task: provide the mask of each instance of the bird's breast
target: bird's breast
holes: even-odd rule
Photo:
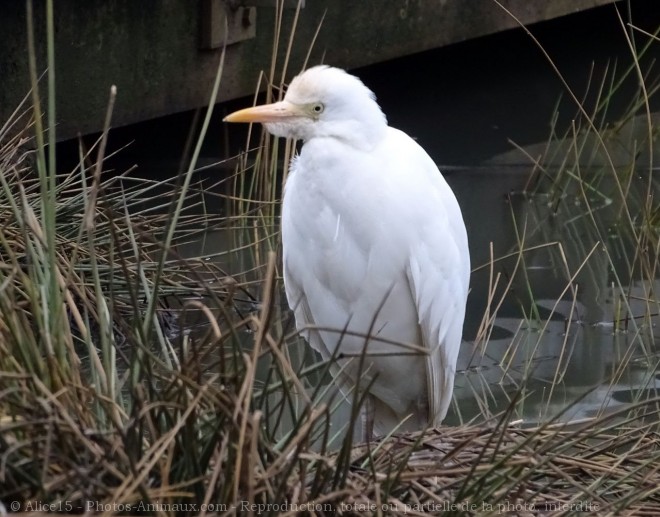
[[[326,324],[344,327],[349,319],[357,331],[365,331],[379,311],[383,319],[391,319],[394,314],[404,332],[393,328],[394,324],[388,323],[387,333],[394,339],[414,337],[417,316],[407,283],[406,268],[409,251],[408,239],[415,231],[405,227],[405,214],[396,214],[401,208],[386,170],[382,175],[382,165],[367,153],[334,144],[319,146],[306,143],[300,157],[294,162],[285,190],[282,215],[282,225],[285,268],[285,279],[300,285],[311,304],[317,303],[314,315],[317,325],[322,318]],[[399,297],[403,302],[397,307],[383,304],[388,296]]]

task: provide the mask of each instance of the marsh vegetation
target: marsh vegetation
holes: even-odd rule
[[[653,515],[660,511],[658,353],[660,226],[657,120],[648,105],[659,84],[653,70],[641,69],[639,56],[659,39],[621,23],[631,43],[631,66],[612,66],[591,81],[597,101],[587,106],[577,92],[566,91],[575,109],[574,123],[566,130],[555,126],[546,144],[518,149],[526,161],[527,185],[502,201],[514,240],[504,249],[487,241],[472,244],[487,249],[488,261],[474,265],[473,288],[481,301],[474,339],[464,344],[452,416],[446,428],[355,444],[350,429],[356,412],[337,418],[345,406],[329,381],[328,366],[309,354],[282,305],[277,224],[282,169],[296,149],[254,128],[232,174],[219,180],[226,188],[208,204],[210,185],[196,182],[199,154],[222,77],[222,58],[205,113],[181,173],[167,181],[140,179],[129,170],[106,174],[107,143],[115,92],[109,92],[106,130],[92,147],[79,146],[79,166],[67,172],[57,168],[54,81],[42,79],[31,51],[32,93],[0,129],[0,503],[9,510],[40,502],[76,512],[127,513],[141,506],[150,513],[296,514],[296,509],[319,515],[365,511],[386,515],[438,510],[495,514],[505,509],[570,513],[583,503],[603,514],[627,511]],[[612,124],[604,116],[624,77],[640,85],[624,117]],[[287,66],[276,59],[269,76],[261,78],[270,98],[280,96]],[[594,366],[592,378],[570,369],[579,354]],[[217,234],[224,234],[224,250],[197,254]],[[47,26],[52,45],[52,5]],[[47,69],[57,67],[51,52]]]

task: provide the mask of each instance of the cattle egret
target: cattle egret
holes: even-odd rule
[[[368,389],[363,436],[413,430],[441,424],[450,404],[467,298],[470,267],[466,230],[457,200],[432,159],[410,136],[389,126],[372,92],[357,78],[340,69],[327,66],[315,66],[294,77],[282,101],[237,111],[223,119],[228,122],[261,122],[271,134],[304,141],[299,154],[292,161],[284,191],[282,225],[284,282],[288,302],[295,313],[296,325],[311,346],[325,358],[340,357],[332,370],[336,382],[347,398],[359,380],[359,389]]]

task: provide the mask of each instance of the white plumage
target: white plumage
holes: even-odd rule
[[[364,389],[371,380],[370,397],[375,431],[381,435],[393,429],[412,430],[441,424],[450,403],[465,311],[470,269],[466,230],[456,198],[429,155],[406,134],[389,126],[372,93],[360,80],[337,68],[317,65],[293,79],[283,101],[239,111],[225,118],[230,122],[263,122],[272,134],[305,141],[299,156],[293,160],[285,189],[282,211],[284,278],[288,301],[295,313],[297,327],[312,346],[327,360],[339,345],[342,358],[333,372],[342,391],[347,394],[356,384],[360,353],[368,346],[359,386]]]

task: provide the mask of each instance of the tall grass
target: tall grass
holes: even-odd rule
[[[165,504],[190,501],[224,505],[248,496],[252,502],[275,496],[277,487],[288,481],[299,452],[317,440],[329,411],[307,405],[301,414],[288,412],[294,403],[293,393],[305,394],[300,379],[306,375],[295,370],[279,338],[274,338],[275,259],[271,253],[257,312],[240,310],[236,299],[249,292],[208,260],[178,258],[177,249],[200,227],[213,223],[212,215],[187,215],[197,203],[193,175],[211,108],[187,169],[173,185],[121,176],[104,179],[103,166],[115,92],[111,91],[105,128],[98,142],[89,150],[80,145],[80,165],[68,174],[56,175],[54,97],[54,53],[49,51],[47,96],[49,100],[48,125],[43,127],[36,62],[32,56],[33,110],[19,107],[0,135],[3,222],[0,237],[2,259],[0,313],[0,453],[2,457],[0,500],[8,509],[29,508],[30,501],[59,502],[65,511],[119,510],[127,503]],[[166,213],[154,201],[166,191],[172,200]],[[208,105],[213,106],[222,73],[222,59]],[[269,372],[266,384],[256,380],[256,370],[265,366]],[[52,50],[52,5],[47,6],[49,41]],[[289,418],[284,432],[278,421]]]
[[[591,70],[588,92],[575,93],[546,52],[530,35],[564,85],[571,110],[575,111],[570,127],[560,130],[554,119],[547,143],[511,152],[508,159],[527,159],[532,171],[524,191],[512,193],[509,200],[517,245],[505,257],[492,256],[489,263],[476,269],[478,275],[488,275],[487,306],[463,381],[459,379],[476,398],[477,411],[461,410],[458,403],[454,406],[461,419],[492,414],[502,409],[502,403],[517,398],[516,418],[534,421],[546,420],[577,396],[561,383],[577,349],[593,351],[592,372],[578,394],[592,393],[590,404],[580,403],[564,418],[569,419],[588,407],[590,415],[610,411],[627,385],[637,401],[657,395],[655,377],[660,359],[656,328],[660,311],[658,295],[659,231],[657,214],[659,185],[654,165],[657,142],[656,118],[650,114],[649,100],[658,90],[657,74],[642,70],[640,62],[656,39],[654,35],[639,43],[637,29],[620,21],[630,46],[631,65],[612,64],[602,71]],[[624,82],[638,81],[637,97],[628,99],[628,108],[620,119],[607,123],[610,107],[621,95]],[[503,304],[516,300],[524,319],[517,322],[498,316]],[[555,277],[554,299],[539,298],[539,290],[547,292],[548,281],[539,282],[538,268]],[[496,326],[507,328],[514,336],[501,340],[490,339]],[[589,106],[581,99],[596,98]]]
[[[658,304],[655,290],[645,286],[657,279],[657,198],[633,205],[635,163],[602,170],[617,175],[615,192],[627,194],[606,206],[624,214],[625,236],[606,248],[601,203],[614,197],[574,159],[588,138],[605,144],[616,129],[594,125],[595,114],[564,137],[569,150],[559,172],[550,174],[559,145],[533,161],[536,172],[526,195],[549,200],[546,210],[530,211],[516,224],[518,244],[509,257],[494,257],[486,267],[491,287],[474,358],[493,347],[492,333],[503,301],[513,296],[511,286],[521,280],[528,298],[520,302],[527,317],[506,349],[499,371],[502,380],[510,380],[505,407],[494,405],[493,382],[474,383],[481,422],[385,439],[358,447],[351,442],[350,422],[336,419],[340,399],[328,383],[329,365],[301,358],[300,340],[282,314],[277,261],[277,214],[281,163],[287,163],[295,149],[260,134],[257,153],[241,156],[226,217],[192,211],[204,201],[193,175],[211,108],[190,158],[177,179],[159,182],[103,173],[115,91],[110,92],[104,133],[90,149],[79,146],[79,166],[72,171],[57,175],[52,0],[48,0],[48,71],[45,96],[31,42],[32,95],[0,129],[0,442],[0,505],[9,510],[30,510],[47,503],[66,512],[109,513],[331,514],[496,513],[504,511],[563,511],[564,505],[590,503],[597,512],[654,511],[660,503],[658,476],[657,397],[650,389],[650,377],[632,392],[631,402],[602,417],[561,425],[568,410],[544,413],[532,427],[523,429],[515,420],[531,421],[523,406],[534,394],[533,377],[552,313],[567,313],[566,334],[556,352],[561,355],[546,385],[548,405],[565,374],[581,289],[577,282],[583,274],[596,274],[598,256],[611,268],[619,303],[613,322],[627,321],[632,338],[611,378],[615,384],[630,361],[645,359],[650,373],[657,371],[653,324]],[[234,248],[250,249],[249,268],[239,264],[231,276],[207,257],[182,258],[185,244],[226,225],[243,227]],[[527,266],[537,253],[547,254],[558,266],[564,287],[543,316]],[[567,227],[574,218],[585,219],[594,243],[568,244],[545,232],[558,212]],[[269,96],[280,95],[289,68],[286,59],[268,72]],[[624,277],[615,256],[616,245],[632,250]],[[279,1],[274,56],[282,37],[283,4]],[[222,75],[222,60],[208,102],[213,106]],[[582,202],[578,208],[564,193],[571,190]],[[39,99],[48,98],[46,126]],[[644,285],[641,296],[630,287],[635,280]],[[643,314],[638,314],[634,296],[642,298]]]

